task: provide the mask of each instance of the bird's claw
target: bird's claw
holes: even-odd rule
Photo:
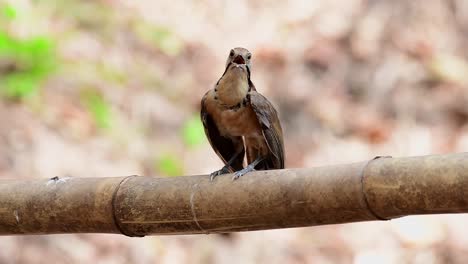
[[[220,175],[226,174],[230,172],[228,167],[224,166],[226,167],[223,167],[222,169],[215,171],[210,174],[210,181],[213,181],[214,178]]]
[[[233,177],[232,179],[233,181],[248,173],[252,171],[255,171],[255,168],[250,166],[247,166],[247,167],[241,170],[235,172]]]

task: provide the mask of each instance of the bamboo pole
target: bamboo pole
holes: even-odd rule
[[[129,236],[216,233],[309,226],[373,220],[386,220],[407,215],[420,214],[459,213],[468,212],[468,153],[404,158],[379,158],[360,163],[304,169],[291,169],[271,171],[259,171],[248,174],[233,182],[230,175],[220,176],[211,182],[208,175],[184,177],[161,178],[134,176],[103,178],[58,178],[30,180],[0,180],[0,235],[72,233],[117,233]]]

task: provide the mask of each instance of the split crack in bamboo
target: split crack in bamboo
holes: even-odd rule
[[[207,230],[203,229],[199,223],[196,215],[195,208],[194,200],[195,192],[198,188],[198,183],[192,186],[192,189],[190,197],[190,202],[191,210],[193,218],[193,220],[199,228],[200,230],[201,231],[207,234],[209,234],[209,232]]]

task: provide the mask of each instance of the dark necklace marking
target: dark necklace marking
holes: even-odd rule
[[[235,111],[239,110],[241,108],[246,106],[248,102],[248,100],[247,96],[243,98],[242,101],[237,104],[232,106],[222,103],[220,103],[222,106],[226,108],[226,110],[230,110]],[[215,100],[217,100],[217,98],[215,95]]]

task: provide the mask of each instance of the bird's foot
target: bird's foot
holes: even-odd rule
[[[224,166],[222,169],[215,171],[214,172],[210,174],[210,181],[213,181],[214,178],[220,175],[230,173],[229,168],[230,167]]]
[[[249,165],[243,169],[235,172],[233,177],[232,179],[233,181],[246,174],[250,172],[255,171],[255,166],[253,166],[251,165],[253,164]]]

